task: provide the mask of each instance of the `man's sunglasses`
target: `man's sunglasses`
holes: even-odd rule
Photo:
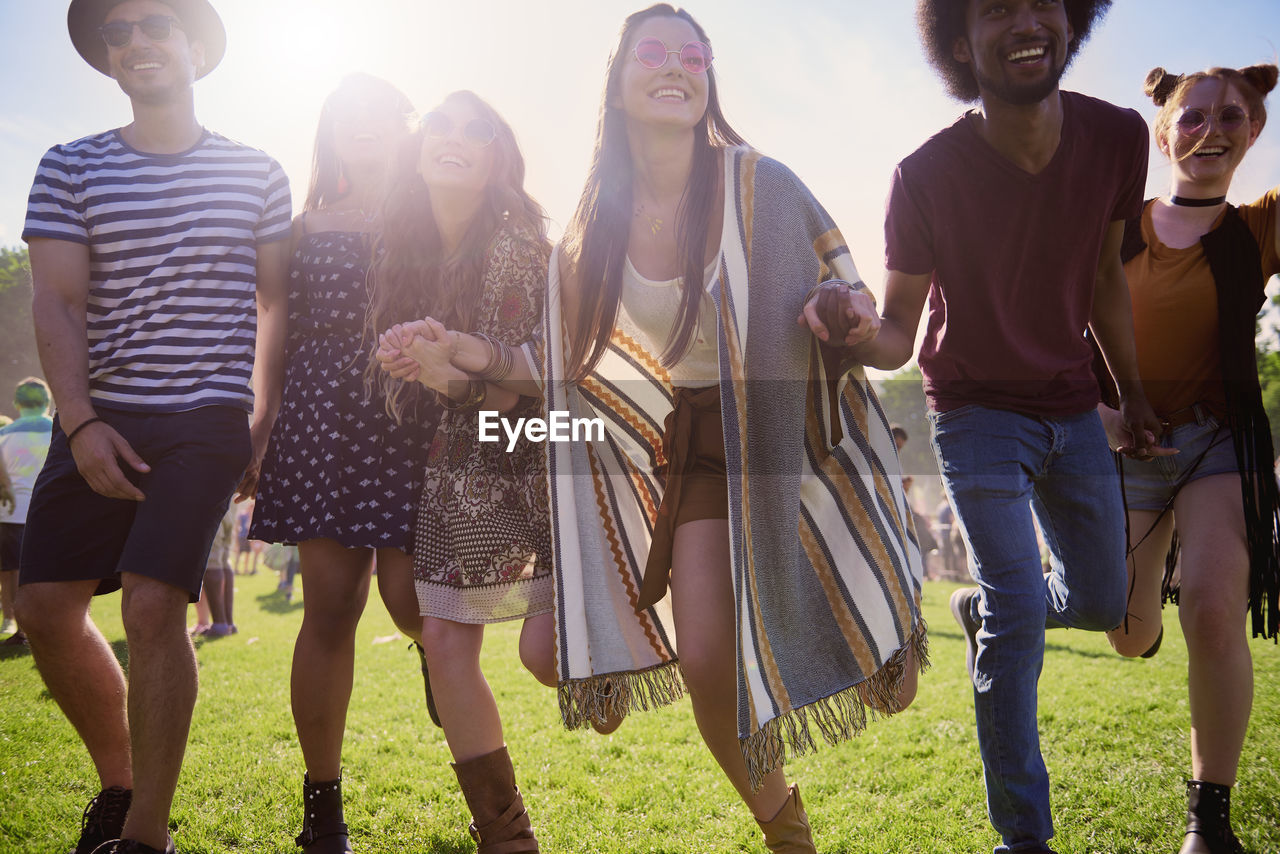
[[[649,37],[638,41],[633,51],[636,60],[647,69],[659,69],[665,65],[670,55],[676,54],[683,69],[690,74],[705,74],[712,64],[713,58],[710,47],[701,41],[688,41],[678,50],[669,50],[660,39]]]
[[[118,20],[102,25],[98,30],[104,41],[110,47],[119,48],[130,44],[135,26],[149,39],[154,42],[165,41],[171,37],[173,27],[181,28],[181,22],[174,17],[157,14],[145,16],[139,21]]]
[[[484,118],[473,118],[462,125],[462,137],[468,143],[476,147],[486,147],[493,142],[497,134],[495,126]],[[425,115],[422,120],[422,128],[427,136],[434,139],[442,139],[448,137],[454,130],[456,125],[453,119],[445,113],[434,111]]]

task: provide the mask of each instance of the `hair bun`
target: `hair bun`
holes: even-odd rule
[[[1259,64],[1239,69],[1239,73],[1264,97],[1276,87],[1280,71],[1275,64]]]
[[[1156,67],[1149,72],[1144,83],[1144,93],[1149,96],[1157,107],[1163,107],[1178,85],[1183,79],[1182,75],[1171,74],[1161,67]]]

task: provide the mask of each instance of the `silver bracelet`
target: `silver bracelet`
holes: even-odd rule
[[[495,382],[500,382],[508,377],[513,367],[514,359],[512,349],[496,338],[483,332],[473,333],[488,344],[490,352],[489,360],[484,369],[474,374],[478,379]]]

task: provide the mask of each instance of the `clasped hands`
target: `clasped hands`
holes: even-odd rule
[[[1141,462],[1149,462],[1159,457],[1178,455],[1179,449],[1162,445],[1159,441],[1163,429],[1144,398],[1137,407],[1132,406],[1128,401],[1123,401],[1119,410],[1103,404],[1099,404],[1098,411],[1111,449],[1117,453]],[[1130,411],[1136,408],[1138,412]]]
[[[807,326],[821,343],[834,347],[851,347],[875,338],[881,328],[881,319],[871,296],[842,280],[834,279],[822,284],[808,300],[797,318],[797,325]]]
[[[449,383],[469,380],[466,373],[453,366],[452,359],[457,353],[459,344],[457,333],[449,331],[437,320],[429,317],[422,319],[394,325],[379,336],[379,347],[375,354],[381,369],[394,378],[409,382],[417,382],[446,395]]]

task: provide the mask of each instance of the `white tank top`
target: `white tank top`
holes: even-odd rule
[[[627,256],[623,270],[621,304],[642,339],[644,347],[656,355],[664,350],[673,327],[677,321],[682,294],[679,279],[652,281],[641,276]],[[706,291],[718,267],[718,256],[705,269],[698,325],[691,348],[678,363],[669,369],[672,385],[678,387],[703,388],[716,385],[719,381],[715,310],[714,301]]]

